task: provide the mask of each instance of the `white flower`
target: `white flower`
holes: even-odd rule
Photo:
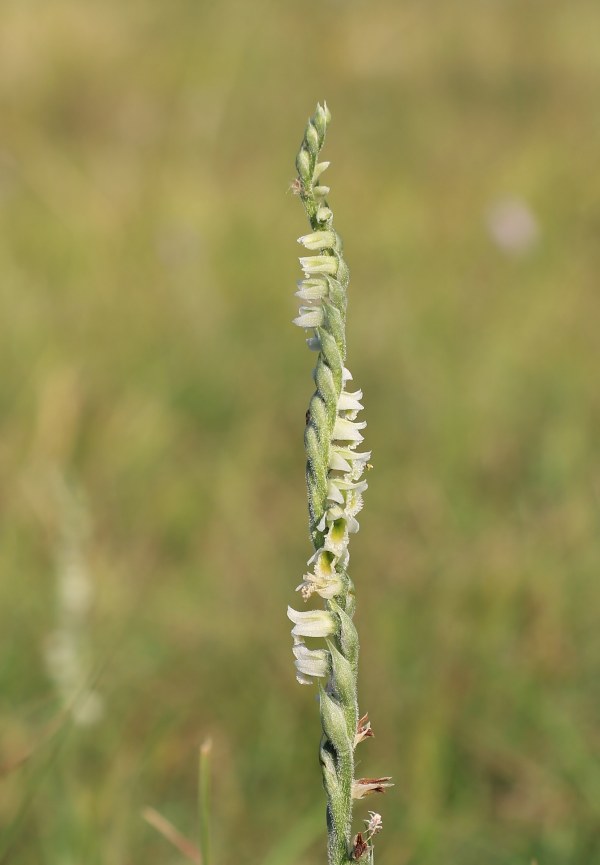
[[[351,394],[343,389],[338,400],[337,409],[339,411],[346,411],[357,412],[365,407],[359,402],[362,397],[362,393],[361,389]]]
[[[328,294],[328,284],[325,278],[309,278],[302,280],[297,283],[298,289],[295,294],[302,300],[313,302],[323,300]]]
[[[336,275],[338,268],[338,261],[334,256],[320,255],[315,256],[301,257],[299,259],[302,268],[306,275],[310,277],[315,274],[327,274]]]
[[[326,549],[318,550],[309,561],[308,564],[314,564],[314,573],[305,573],[303,581],[295,590],[300,591],[305,602],[315,592],[325,599],[330,600],[341,592],[343,585],[339,575],[336,571],[333,554]]]
[[[328,675],[329,669],[329,651],[322,649],[312,650],[307,647],[302,639],[296,637],[294,640],[293,653],[296,659],[295,664],[297,672],[296,679],[302,684],[314,684],[311,678],[324,677]]]
[[[357,452],[353,449],[356,445],[346,448],[334,444],[331,449],[329,468],[333,470],[352,472],[353,474],[352,480],[357,480],[363,472],[366,465],[371,456],[371,452]],[[347,465],[346,469],[336,467],[342,464],[342,460]],[[357,476],[353,476],[356,471],[360,472]]]
[[[300,307],[300,315],[293,320],[293,324],[303,328],[314,328],[319,327],[323,324],[324,316],[323,309],[320,307]]]
[[[344,418],[338,417],[335,422],[332,438],[338,441],[347,441],[359,443],[364,439],[359,430],[366,427],[366,422],[356,422]]]
[[[324,610],[312,610],[304,612],[297,611],[288,606],[287,616],[296,625],[292,630],[292,636],[313,637],[324,637],[329,636],[335,632],[335,620],[331,613]]]
[[[324,548],[331,552],[336,556],[340,556],[348,545],[348,529],[347,522],[343,517],[335,520],[330,525],[329,530],[325,538]]]
[[[298,243],[302,244],[306,249],[314,251],[333,247],[335,243],[335,233],[331,230],[323,230],[321,231],[316,231],[298,238]]]

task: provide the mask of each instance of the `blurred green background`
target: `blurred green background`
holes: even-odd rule
[[[360,747],[360,775],[393,774],[396,788],[357,807],[357,830],[369,807],[383,813],[378,861],[403,865],[588,865],[600,862],[600,520],[598,291],[600,210],[600,4],[584,0],[266,2],[4,0],[0,7],[0,519],[0,696],[0,862],[21,865],[161,865],[184,861],[140,816],[148,804],[195,838],[197,749],[206,734],[213,738],[215,864],[306,865],[324,860],[323,796],[317,759],[319,724],[314,691],[295,684],[286,612],[310,551],[306,525],[302,436],[314,358],[292,325],[299,236],[306,226],[300,203],[288,190],[305,122],[318,100],[327,99],[334,116],[325,151],[331,200],[352,273],[349,315],[349,363],[365,400],[374,469],[352,558],[362,647],[360,693],[377,737]],[[83,672],[96,693],[93,711],[74,718],[64,711],[70,684]],[[56,640],[75,618],[74,671],[57,687]]]

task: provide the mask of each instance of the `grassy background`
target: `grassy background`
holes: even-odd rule
[[[365,803],[384,815],[378,861],[406,865],[587,865],[600,862],[600,523],[598,277],[600,269],[599,5],[596,0],[326,1],[317,2],[4,0],[0,8],[0,519],[0,730],[0,862],[18,865],[156,865],[183,861],[139,816],[151,803],[192,837],[195,831],[197,745],[207,733],[214,737],[215,861],[288,865],[324,861],[317,711],[313,692],[295,685],[286,610],[308,555],[301,442],[312,360],[294,327],[297,238],[306,228],[300,205],[287,191],[303,126],[317,99],[327,98],[334,116],[326,151],[333,204],[352,272],[349,336],[351,368],[365,395],[373,462],[367,505],[352,552],[362,646],[361,697],[378,737],[361,747],[361,775],[393,774],[397,786],[386,797]],[[85,552],[97,588],[88,646],[107,714],[94,728],[63,725],[50,736],[61,706],[44,668],[43,647],[56,622],[56,550],[61,518],[49,479],[55,472],[84,489],[92,528]],[[540,224],[539,242],[523,256],[508,256],[490,240],[485,214],[505,195],[525,200]]]

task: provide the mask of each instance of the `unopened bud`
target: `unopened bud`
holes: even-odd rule
[[[313,173],[313,182],[315,182],[325,170],[329,167],[330,163],[329,161],[324,161],[316,164]]]
[[[319,150],[319,137],[316,129],[312,121],[309,121],[305,134],[305,140],[308,148],[312,156],[315,158]]]
[[[302,146],[296,158],[296,166],[299,175],[304,184],[308,184],[311,180],[310,161],[310,157],[308,151]]]
[[[331,220],[333,215],[332,211],[328,207],[322,206],[317,209],[316,216],[318,222],[327,222]]]
[[[317,108],[313,120],[318,133],[321,145],[322,145],[326,130],[327,122],[327,115],[325,109],[319,104],[317,104]]]

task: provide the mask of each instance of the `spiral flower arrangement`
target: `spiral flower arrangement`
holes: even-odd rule
[[[306,471],[310,534],[315,552],[308,562],[309,568],[298,588],[305,602],[317,594],[324,602],[324,608],[301,611],[289,608],[297,680],[302,684],[318,683],[322,732],[320,760],[327,799],[328,865],[373,861],[373,837],[381,828],[381,816],[371,811],[365,832],[352,836],[352,801],[391,786],[389,777],[354,779],[354,751],[358,744],[373,735],[367,715],[360,717],[357,693],[359,641],[352,619],[355,605],[354,588],[348,572],[350,536],[359,530],[357,515],[361,511],[367,483],[363,478],[371,453],[358,451],[366,422],[357,420],[362,404],[362,392],[348,390],[353,377],[346,366],[345,327],[349,271],[343,257],[341,239],[333,227],[333,214],[326,201],[330,189],[320,181],[330,162],[317,162],[331,117],[325,102],[309,121],[295,164],[299,175],[292,186],[303,202],[312,230],[298,240],[311,255],[299,257],[304,276],[296,293],[302,303],[295,324],[307,331],[307,346],[318,354],[313,375],[316,387],[307,411],[304,439],[307,458]],[[306,643],[307,638],[324,638],[326,647],[310,648]]]

